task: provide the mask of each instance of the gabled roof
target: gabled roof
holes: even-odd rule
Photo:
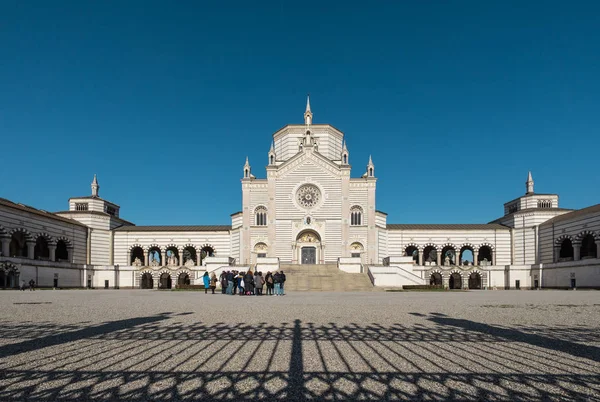
[[[303,150],[295,154],[286,160],[281,164],[277,166],[277,171],[286,168],[290,164],[295,161],[305,156],[306,154]],[[343,168],[317,151],[313,151],[312,154],[317,158],[328,164],[333,168],[341,170]]]
[[[570,210],[572,211],[552,218],[542,224],[543,225],[553,224],[554,223],[579,217],[585,215],[593,213],[600,213],[600,204],[595,204],[595,205],[581,209],[577,210]]]
[[[190,226],[124,226],[114,229],[114,231],[135,232],[167,232],[171,231],[188,232],[205,232],[228,231],[232,229],[231,225],[194,225]]]
[[[506,226],[499,224],[492,224],[387,224],[387,229],[392,230],[499,230],[509,230],[510,228]]]
[[[0,204],[8,207],[42,216],[59,221],[84,227],[88,227],[86,225],[80,222],[67,218],[59,216],[54,213],[49,212],[44,210],[37,209],[33,207],[19,203],[15,203],[7,199],[0,198]]]

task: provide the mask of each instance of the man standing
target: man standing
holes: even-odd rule
[[[282,270],[280,273],[280,295],[284,295],[284,284],[286,280],[286,276]]]
[[[35,281],[32,279],[29,281],[30,291],[34,291],[35,289]]]
[[[274,276],[273,274],[274,288],[274,292],[276,296],[280,296],[281,276],[279,272],[275,272]]]
[[[227,273],[228,272],[224,271],[220,274],[219,279],[219,280],[221,284],[221,290],[222,294],[224,294],[226,293],[227,285]]]

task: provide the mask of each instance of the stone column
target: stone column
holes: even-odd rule
[[[2,255],[6,257],[10,257],[10,243],[11,239],[7,237],[5,238],[1,238],[0,240],[2,244]]]
[[[581,244],[573,244],[574,256],[574,261],[576,261],[580,260]]]
[[[160,265],[161,267],[166,265],[166,250],[161,250],[160,259]]]
[[[182,249],[178,249],[179,257],[179,266],[184,266],[184,250]]]
[[[34,249],[36,244],[35,241],[28,241],[26,242],[28,253],[27,251],[28,255],[27,257],[33,259],[34,257]]]
[[[418,252],[418,265],[422,266],[423,264],[424,266],[423,259],[423,252],[424,251],[420,250]]]
[[[131,266],[132,265],[131,258],[131,251],[130,249],[127,253],[127,266]]]
[[[445,289],[449,288],[449,276],[445,275],[443,276],[442,277],[442,284]]]
[[[490,250],[491,254],[491,259],[492,259],[491,263],[492,267],[494,265],[496,265],[496,254],[494,249],[492,249]]]
[[[455,258],[456,262],[455,260],[455,265],[460,266],[461,264],[460,248],[457,252],[456,250]]]
[[[202,253],[201,249],[200,251],[196,249],[196,264],[194,265],[199,266],[201,265],[201,251]]]
[[[438,266],[441,266],[441,251],[437,250],[436,251],[436,257],[437,261],[436,261]]]
[[[475,266],[480,264],[478,264],[479,254],[479,250],[477,249],[478,250],[473,250],[473,265]]]
[[[558,262],[560,257],[560,246],[555,245],[553,249],[554,251],[553,262]]]
[[[144,260],[144,266],[149,266],[149,251],[145,250],[143,250]]]
[[[56,256],[56,245],[54,244],[50,244],[48,245],[49,249],[49,255],[50,261],[54,262],[56,259],[55,254]]]

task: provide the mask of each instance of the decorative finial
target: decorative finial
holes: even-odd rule
[[[372,158],[370,154],[369,157],[369,161],[367,167],[367,171],[363,177],[374,177],[374,169],[375,167],[372,161]]]
[[[307,97],[307,101],[306,110],[304,114],[304,116],[305,124],[308,125],[312,124],[312,118],[313,116],[310,107],[310,96],[308,93]]]
[[[528,176],[526,183],[526,187],[527,191],[526,190],[526,195],[533,194],[534,192],[534,182],[532,176],[531,171],[529,171]]]
[[[91,184],[92,194],[93,197],[98,197],[99,188],[100,188],[99,184],[98,183],[96,174],[94,174],[94,176],[93,180]]]

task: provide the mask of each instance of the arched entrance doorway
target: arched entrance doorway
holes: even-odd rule
[[[4,289],[13,288],[19,288],[19,272],[14,266],[9,264],[9,265],[0,266],[0,288]]]
[[[152,289],[153,287],[153,279],[152,275],[148,272],[144,273],[143,274],[141,280],[141,288],[144,289]]]
[[[478,272],[474,272],[470,274],[469,279],[469,289],[481,289],[482,287],[482,283],[481,276]]]
[[[184,272],[183,272],[179,274],[177,283],[179,287],[180,286],[185,285],[190,285],[191,283],[188,273]]]
[[[432,273],[430,277],[430,285],[435,286],[442,286],[442,277],[440,273],[436,272],[434,273]]]
[[[449,288],[452,289],[461,289],[462,287],[462,278],[460,274],[455,272],[456,273],[452,273],[449,279]]]
[[[296,243],[297,255],[298,261],[302,264],[318,264],[322,259],[321,238],[315,231],[304,231],[298,235]]]
[[[160,289],[171,289],[172,287],[172,280],[170,274],[165,272],[160,275],[159,283]]]

